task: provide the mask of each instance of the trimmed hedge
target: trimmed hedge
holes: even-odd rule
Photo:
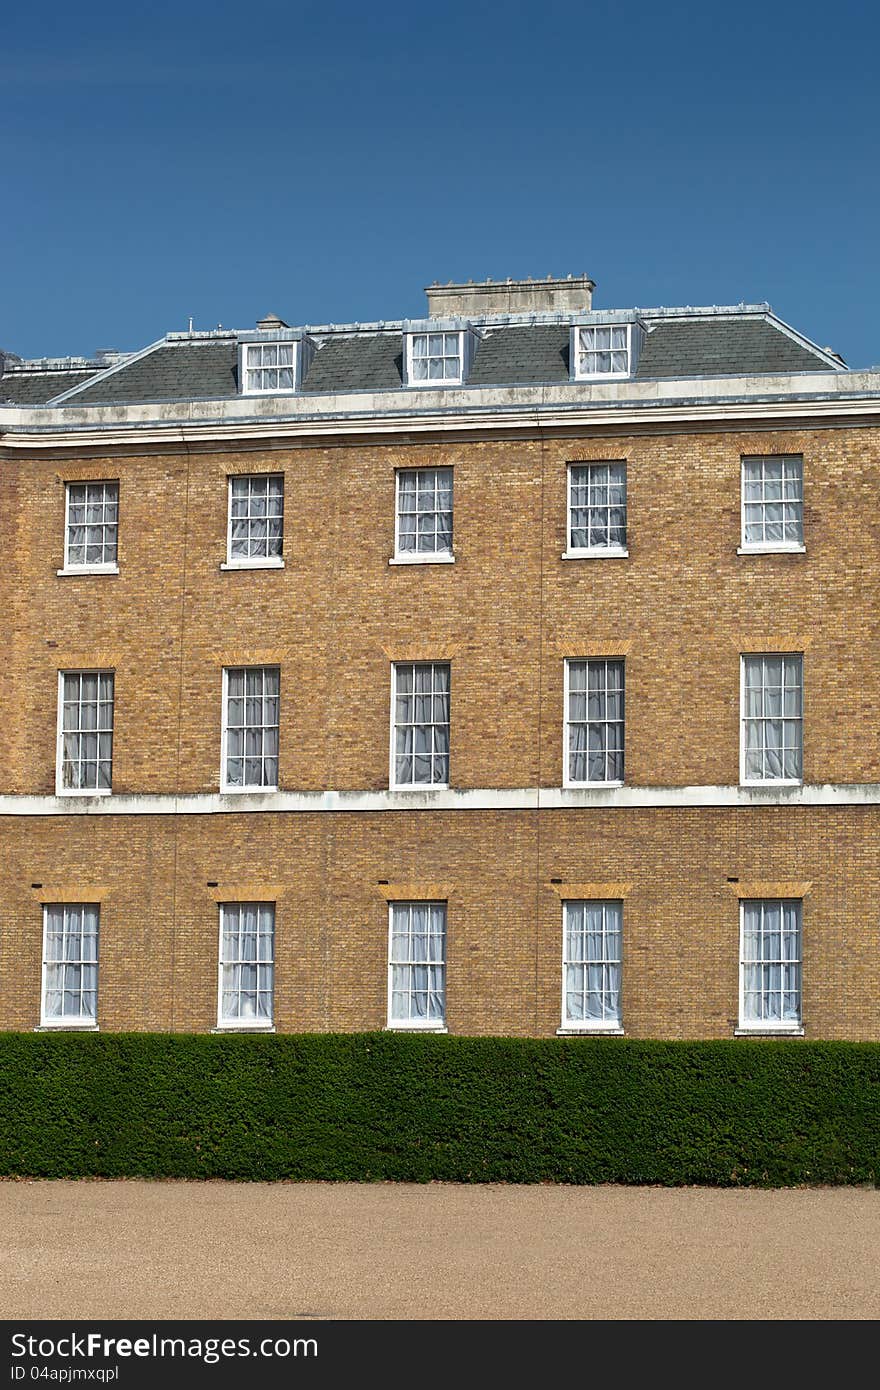
[[[0,1034],[0,1176],[129,1177],[259,1180],[534,1182],[780,1186],[877,1183],[880,1166],[880,1044],[745,1040],[689,1043],[578,1038],[543,1040],[378,1034],[269,1036],[10,1034]]]

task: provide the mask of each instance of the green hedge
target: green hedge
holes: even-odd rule
[[[255,1180],[409,1180],[785,1186],[876,1183],[880,1166],[880,1044],[820,1043],[779,1040],[682,1043],[580,1038],[537,1040],[377,1034],[270,1036],[0,1034],[0,1175],[43,1177],[159,1177]]]

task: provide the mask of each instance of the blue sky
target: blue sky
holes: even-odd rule
[[[40,6],[8,5],[0,33],[0,346],[25,356],[87,354],[99,348],[135,348],[186,325],[246,327],[270,309],[295,324],[398,318],[424,313],[423,286],[438,281],[588,273],[597,283],[596,308],[769,301],[781,316],[858,367],[880,362],[878,267],[880,166],[877,66],[880,10],[865,3],[640,3],[399,3],[154,1],[148,6],[45,0]]]

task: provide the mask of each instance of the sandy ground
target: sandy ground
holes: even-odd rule
[[[7,1319],[170,1318],[271,1319],[876,1319],[880,1314],[880,1194],[872,1189],[749,1190],[411,1185],[249,1184],[124,1182],[0,1182],[0,1317]]]

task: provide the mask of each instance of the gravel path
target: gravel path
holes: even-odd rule
[[[880,1194],[871,1189],[740,1190],[541,1186],[375,1185],[0,1181],[0,1317],[7,1319],[112,1318],[394,1319],[875,1319],[880,1317]]]

